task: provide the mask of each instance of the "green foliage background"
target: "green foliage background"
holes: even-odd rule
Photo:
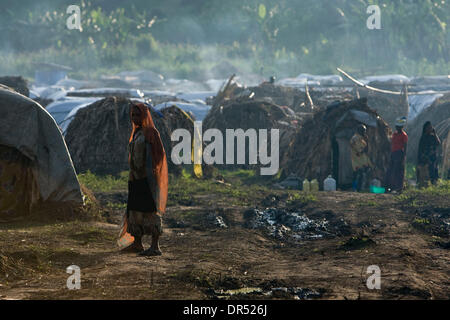
[[[213,66],[224,61],[230,62],[243,73],[250,72],[266,75],[295,76],[302,72],[322,74],[335,73],[335,68],[340,66],[360,76],[369,74],[400,73],[412,75],[450,74],[450,34],[448,30],[450,0],[394,0],[390,1],[360,0],[169,0],[134,0],[130,1],[108,0],[20,0],[0,0],[0,74],[18,73],[33,77],[33,62],[48,61],[72,66],[75,70],[72,77],[87,78],[126,69],[147,68],[169,76],[199,79],[229,76],[210,72]],[[67,7],[72,4],[80,5],[83,32],[66,29]],[[377,4],[381,9],[381,30],[370,30],[365,26],[369,15],[366,11],[370,4]]]

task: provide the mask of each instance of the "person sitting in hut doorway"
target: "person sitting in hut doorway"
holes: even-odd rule
[[[429,181],[433,184],[437,183],[438,177],[438,157],[440,142],[440,140],[435,131],[430,121],[427,121],[423,127],[422,135],[419,142],[418,159],[416,171],[417,171],[417,178],[419,187],[427,186]]]
[[[403,129],[407,121],[406,117],[396,118],[396,132],[392,135],[391,146],[391,153],[390,164],[388,169],[386,178],[388,190],[397,192],[401,192],[403,190],[404,186],[405,164],[406,162],[406,151],[408,139],[408,135]]]
[[[356,131],[350,141],[351,149],[351,154],[353,174],[353,190],[358,192],[364,190],[368,190],[368,181],[370,181],[370,175],[372,164],[369,158],[368,153],[368,143],[367,130],[366,126],[362,124],[358,126]]]
[[[140,103],[131,105],[131,113],[132,131],[129,142],[129,163],[130,167],[129,178],[129,187],[127,207],[127,211],[125,215],[121,233],[121,238],[127,235],[134,238],[134,243],[122,250],[128,252],[137,252],[141,255],[151,256],[156,255],[161,255],[161,251],[159,245],[159,239],[162,232],[162,221],[161,217],[165,211],[168,192],[168,174],[166,154],[159,133],[154,124],[149,110],[144,104]],[[152,240],[151,247],[145,251],[142,244],[142,237],[145,235],[152,235]]]

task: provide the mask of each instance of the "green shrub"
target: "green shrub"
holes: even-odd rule
[[[119,174],[119,176],[105,175],[103,176],[94,174],[88,170],[86,173],[82,173],[78,175],[79,181],[86,186],[86,187],[94,192],[104,192],[122,190],[126,190],[128,186],[128,173],[129,172],[125,171]]]

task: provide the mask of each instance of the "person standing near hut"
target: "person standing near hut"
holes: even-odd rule
[[[159,245],[159,238],[162,233],[162,216],[165,211],[168,192],[168,172],[166,154],[159,133],[154,124],[149,110],[143,103],[131,105],[131,113],[132,131],[129,142],[129,163],[130,167],[127,209],[119,239],[119,245],[122,238],[134,242],[123,250],[129,252],[139,252],[140,255],[151,256],[162,254]],[[143,235],[152,235],[151,247],[145,251],[142,244]]]
[[[368,186],[369,177],[372,165],[368,155],[368,144],[367,129],[365,125],[361,124],[357,128],[356,132],[352,137],[350,141],[351,149],[351,155],[353,174],[353,190],[356,191],[366,190]]]
[[[428,184],[428,181],[431,181],[432,185],[436,183],[438,178],[438,157],[439,147],[441,143],[439,138],[436,133],[430,121],[428,121],[424,124],[421,138],[419,143],[418,158],[417,168],[416,168],[419,187]]]
[[[406,164],[406,151],[408,139],[408,135],[403,129],[407,121],[406,117],[396,118],[396,132],[392,135],[391,146],[391,156],[390,163],[386,178],[388,188],[392,191],[400,192],[404,189],[405,162]]]

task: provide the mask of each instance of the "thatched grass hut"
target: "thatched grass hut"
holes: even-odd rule
[[[341,187],[349,187],[352,181],[351,150],[349,142],[357,127],[361,123],[366,125],[369,139],[369,156],[374,165],[374,176],[382,181],[385,179],[385,173],[388,167],[390,152],[390,138],[391,131],[385,121],[372,109],[367,104],[367,99],[363,98],[346,102],[336,102],[314,114],[313,118],[305,122],[302,127],[294,136],[281,159],[281,168],[285,171],[283,175],[294,174],[303,179],[317,179],[322,187],[323,180],[329,175],[333,176]]]
[[[127,148],[131,131],[131,125],[129,113],[132,100],[124,98],[108,97],[79,110],[68,127],[65,138],[75,166],[78,172],[89,171],[100,174],[116,174],[129,169]],[[160,134],[167,156],[168,161],[169,173],[179,174],[182,168],[171,161],[171,151],[174,144],[171,140],[171,133],[178,128],[187,129],[193,137],[194,125],[193,120],[183,111],[175,106],[162,109],[159,113],[150,108],[155,125]]]

